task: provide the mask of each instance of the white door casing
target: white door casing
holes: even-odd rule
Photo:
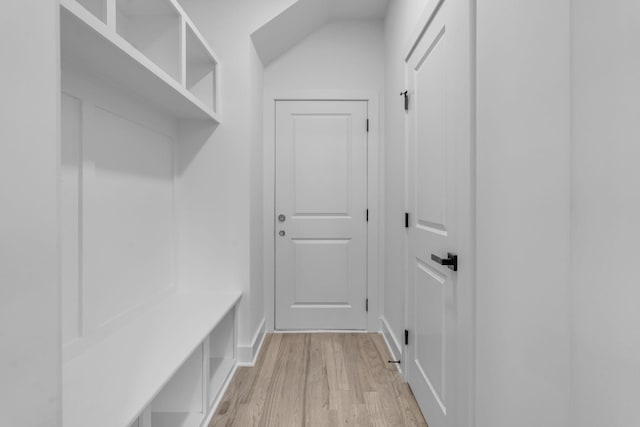
[[[461,414],[468,412],[468,397],[465,390],[468,371],[466,336],[461,331],[461,324],[466,326],[472,310],[469,295],[471,271],[472,190],[471,179],[471,77],[470,8],[467,0],[442,0],[432,8],[407,56],[406,72],[409,107],[407,115],[408,159],[408,206],[409,212],[407,318],[409,337],[406,355],[407,379],[430,427],[463,426],[468,423]],[[457,272],[450,266],[442,265],[436,258],[453,260],[448,254],[457,255]]]
[[[276,101],[276,195],[275,199],[276,305],[275,321],[277,329],[367,329],[367,318],[365,308],[367,281],[367,226],[366,222],[367,202],[367,101],[332,101]]]

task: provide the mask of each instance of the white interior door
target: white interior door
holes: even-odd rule
[[[275,226],[276,274],[276,304],[275,323],[277,329],[365,329],[366,325],[367,235],[366,223],[367,195],[367,101],[277,101],[276,106],[276,222]]]
[[[430,427],[455,426],[464,425],[455,420],[456,378],[459,363],[458,350],[460,303],[459,291],[468,264],[459,251],[467,255],[470,205],[469,191],[470,116],[471,100],[468,83],[470,79],[469,59],[470,55],[468,1],[444,0],[435,12],[407,60],[407,76],[409,100],[408,123],[408,192],[410,219],[408,269],[408,305],[407,309],[409,338],[406,361],[408,381]],[[459,265],[445,265],[457,261]]]

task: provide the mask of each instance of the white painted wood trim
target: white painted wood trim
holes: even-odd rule
[[[380,237],[382,236],[382,215],[384,208],[381,202],[380,192],[384,188],[383,177],[379,174],[383,147],[380,141],[383,130],[379,100],[381,96],[377,88],[362,88],[351,90],[304,90],[282,91],[275,93],[264,93],[263,192],[264,220],[263,218],[264,295],[266,331],[270,332],[275,330],[275,185],[275,102],[286,100],[326,100],[367,101],[370,124],[368,136],[368,205],[369,211],[367,260],[368,264],[367,295],[369,302],[369,310],[367,314],[367,330],[371,332],[378,331],[380,267],[384,262],[383,253],[379,248]]]
[[[132,320],[128,325],[98,343],[92,348],[66,363],[63,370],[63,384],[65,392],[63,405],[65,426],[84,426],[89,419],[96,419],[93,425],[108,427],[116,425],[127,425],[138,417],[142,410],[147,407],[193,352],[219,324],[226,314],[233,310],[241,297],[240,292],[232,291],[223,293],[199,292],[177,294],[159,304],[151,311]],[[93,389],[96,384],[103,386],[88,395],[86,390]],[[158,354],[162,354],[164,358],[153,358]],[[141,377],[146,382],[140,383]],[[123,389],[129,394],[122,394]]]
[[[385,317],[380,317],[380,333],[383,337],[386,344],[390,352],[392,357],[396,360],[401,360],[401,364],[397,365],[398,370],[403,374],[403,366],[402,366],[405,362],[405,353],[403,350],[404,347],[400,345],[400,343],[390,327]]]
[[[407,61],[420,41],[423,35],[434,16],[442,4],[444,0],[430,0],[426,6],[415,27],[411,34],[410,38],[407,40],[405,49],[403,50],[404,54],[404,60]]]
[[[106,24],[113,32],[117,32],[117,9],[116,0],[106,0]]]
[[[186,34],[187,26],[184,13],[180,17],[180,54],[179,52],[180,60],[180,83],[183,87],[187,88],[187,69],[186,71],[187,53]]]
[[[259,327],[256,331],[250,345],[242,346],[238,346],[237,358],[238,362],[238,366],[249,367],[255,366],[256,361],[264,342],[266,325],[266,320],[264,317]]]
[[[151,424],[151,418],[152,416],[151,407],[150,405],[145,408],[140,417],[141,424],[140,427],[152,427]]]
[[[137,70],[140,66],[145,70],[135,72],[149,75],[144,77],[161,80],[162,85],[158,86],[163,92],[170,93],[174,101],[182,104],[182,108],[189,110],[189,116],[196,118],[203,118],[219,123],[220,121],[216,112],[187,90],[185,86],[171,76],[123,38],[112,28],[94,16],[74,0],[60,0],[61,11],[72,15],[73,19],[81,21],[88,28],[84,29],[85,34],[96,35],[107,41],[111,49],[116,50],[129,58],[122,61],[121,65],[128,65],[130,70]],[[218,65],[219,63],[215,54],[202,39],[202,37],[195,27],[191,24],[194,31]],[[178,9],[187,24],[191,22],[182,9]],[[131,62],[135,63],[136,67],[130,67]],[[119,83],[123,82],[123,77],[119,77]],[[111,77],[118,74],[111,71]],[[63,39],[65,33],[61,32]]]
[[[192,30],[197,39],[199,39],[202,44],[213,60],[218,64],[220,63],[219,58],[210,46],[206,40],[185,10],[177,0],[170,0],[171,4],[177,11],[185,22],[188,27]]]

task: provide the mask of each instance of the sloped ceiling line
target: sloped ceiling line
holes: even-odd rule
[[[265,67],[310,35],[331,21],[336,20],[382,20],[385,16],[389,0],[299,0],[251,34],[254,45],[262,62]]]

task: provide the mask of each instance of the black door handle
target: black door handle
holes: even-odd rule
[[[448,253],[446,258],[445,259],[441,258],[434,254],[431,254],[431,260],[441,265],[446,266],[450,269],[454,271],[457,271],[458,262],[457,255],[456,255],[452,253]]]

